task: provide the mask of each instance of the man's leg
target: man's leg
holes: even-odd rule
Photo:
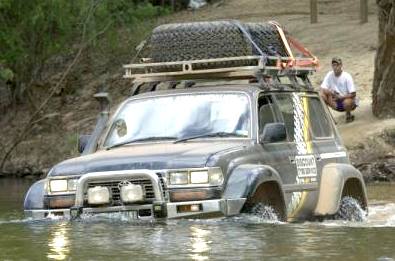
[[[331,107],[331,108],[336,110],[336,102],[334,98],[333,99],[333,95],[329,90],[325,89],[321,89],[320,91],[320,95],[321,97],[327,105]]]
[[[343,100],[343,105],[344,109],[346,112],[346,122],[352,122],[354,119],[354,115],[351,114],[351,110],[352,111],[356,108],[355,99],[351,98],[347,98]]]

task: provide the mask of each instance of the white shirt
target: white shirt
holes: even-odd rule
[[[350,74],[346,72],[342,71],[341,75],[337,77],[335,75],[333,71],[329,71],[331,72],[328,72],[323,81],[321,85],[321,88],[328,89],[328,90],[337,92],[342,96],[349,94],[356,91],[355,84],[354,86],[353,80]]]

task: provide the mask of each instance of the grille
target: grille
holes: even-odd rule
[[[119,180],[117,181],[101,181],[89,182],[88,184],[88,188],[91,188],[97,186],[107,187],[110,190],[112,198],[112,205],[114,206],[118,206],[123,205],[123,204],[120,198],[120,191],[118,185],[121,181],[126,181],[124,180]],[[154,201],[155,200],[155,196],[152,184],[150,179],[129,179],[128,181],[133,184],[142,186],[144,195],[145,197],[145,201],[140,203],[145,203]]]

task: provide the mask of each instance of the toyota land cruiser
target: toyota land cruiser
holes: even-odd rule
[[[109,120],[108,107],[105,103],[93,135],[81,137],[81,148],[82,156],[59,163],[51,169],[46,178],[35,183],[26,195],[24,208],[27,215],[38,217],[57,215],[68,217],[97,213],[120,212],[139,219],[228,216],[238,215],[243,212],[255,212],[256,208],[263,205],[273,209],[279,220],[290,221],[339,216],[345,219],[360,220],[360,216],[346,215],[358,209],[367,209],[367,199],[364,182],[361,173],[351,165],[347,153],[328,110],[308,80],[308,74],[315,70],[316,61],[314,57],[302,58],[254,55],[241,57],[213,58],[202,60],[145,63],[126,65],[125,78],[132,78],[134,83],[133,95],[124,101]],[[192,83],[189,88],[177,88],[185,79]],[[352,199],[355,204],[343,204],[345,199]],[[345,214],[342,207],[355,208]],[[150,91],[139,93],[145,84]],[[164,82],[167,90],[158,90]],[[98,95],[99,99],[105,100],[105,95]],[[235,83],[229,80],[243,80]]]

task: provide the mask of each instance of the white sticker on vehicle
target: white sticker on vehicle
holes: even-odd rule
[[[295,161],[297,169],[297,173],[299,178],[316,177],[317,175],[317,170],[316,163],[314,155],[298,155],[296,156],[295,157]]]
[[[341,157],[345,157],[347,156],[346,152],[342,151],[339,152],[325,153],[320,154],[320,157],[323,159],[328,159]]]

